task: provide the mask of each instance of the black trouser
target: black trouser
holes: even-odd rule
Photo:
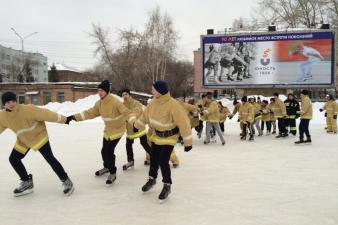
[[[64,181],[69,177],[60,163],[54,156],[51,149],[50,144],[48,141],[46,144],[39,149],[39,151],[45,159],[49,165],[50,165],[61,181]],[[9,160],[12,166],[22,181],[26,181],[29,180],[29,177],[25,167],[22,162],[21,160],[25,157],[28,152],[28,151],[24,154],[17,151],[17,150],[13,149],[9,158]]]
[[[219,123],[221,131],[224,133],[224,122],[221,122]]]
[[[127,158],[128,162],[134,161],[133,147],[132,146],[134,142],[134,139],[132,139],[126,138],[126,144]],[[139,138],[140,139],[140,143],[143,147],[145,151],[149,154],[150,154],[151,148],[148,143],[147,140],[147,135],[144,135]]]
[[[288,128],[290,133],[294,134],[295,135],[297,131],[296,128],[296,119],[287,118],[289,119],[285,119],[286,129]]]
[[[151,154],[152,152],[150,159],[150,165],[149,176],[154,178],[155,179],[157,178],[159,166],[161,169],[161,171],[163,179],[162,178],[163,183],[167,183],[170,184],[172,183],[171,176],[171,172],[169,164],[170,156],[173,150],[174,146],[168,145],[157,145],[153,142],[151,148],[152,149]]]
[[[272,122],[273,121],[262,121],[261,123],[262,127],[261,125],[262,132],[264,130],[264,126],[266,123],[267,131],[270,132],[271,132]]]
[[[286,134],[287,132],[286,128],[285,127],[285,119],[283,118],[278,118],[278,128],[280,136],[282,134]]]
[[[248,123],[243,124],[243,134],[242,132],[243,136],[247,136],[247,130],[249,130],[249,135],[253,135],[254,134],[253,131],[252,127],[253,129],[252,123],[246,122]]]
[[[114,152],[117,145],[120,139],[120,138],[110,141],[109,139],[109,141],[104,138],[103,139],[103,144],[101,152],[102,157],[103,161],[103,165],[104,167],[109,169],[109,171],[111,174],[115,174],[117,169],[115,165],[116,156],[115,156]]]
[[[300,139],[303,140],[304,138],[304,132],[305,134],[307,137],[308,138],[310,138],[309,128],[309,124],[310,120],[308,119],[301,119],[300,122],[299,127]]]
[[[203,121],[201,120],[199,120],[199,125],[195,127],[196,132],[198,132],[198,133],[202,132],[203,128]]]

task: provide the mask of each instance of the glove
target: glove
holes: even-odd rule
[[[189,152],[192,148],[192,146],[185,146],[184,149],[185,152]]]
[[[324,116],[327,117],[327,113],[325,113]]]
[[[198,108],[202,108],[202,105],[198,105]]]
[[[69,124],[72,120],[76,121],[76,120],[74,116],[75,115],[70,115],[72,116],[68,116],[66,121],[65,124],[69,125]]]
[[[231,120],[233,117],[233,115],[229,115],[228,118]]]
[[[194,114],[191,110],[189,113],[192,117]]]
[[[240,119],[238,119],[237,122],[240,122]]]
[[[136,133],[138,132],[138,129],[133,126],[133,132]]]
[[[333,119],[337,119],[337,115],[335,115],[334,114]]]
[[[287,119],[288,117],[287,116],[283,116],[283,119]]]
[[[202,116],[204,116],[204,113],[202,112],[199,114]]]
[[[321,108],[318,110],[321,112],[323,112],[323,109]]]

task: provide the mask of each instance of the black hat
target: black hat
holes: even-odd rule
[[[242,102],[247,102],[247,96],[243,96],[241,99]]]
[[[307,90],[303,90],[302,89],[301,94],[306,95],[310,94],[309,93]]]
[[[110,91],[110,84],[109,80],[105,80],[101,82],[98,86],[98,88],[102,89],[103,90],[108,94]]]
[[[11,92],[5,92],[2,96],[2,104],[4,105],[9,101],[17,101],[17,98],[15,93]]]
[[[162,95],[163,95],[167,94],[169,90],[168,87],[167,83],[165,81],[161,80],[157,81],[153,84],[154,89],[159,93]]]

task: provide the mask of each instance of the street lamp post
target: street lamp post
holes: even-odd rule
[[[23,37],[12,27],[11,30],[20,38],[21,42],[22,59],[23,66],[22,67],[21,73],[23,74],[23,72],[25,64],[24,48],[24,40],[38,33],[39,32],[34,32]]]

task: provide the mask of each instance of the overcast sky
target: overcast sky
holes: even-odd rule
[[[93,55],[94,48],[87,33],[91,31],[91,23],[99,23],[105,27],[109,27],[112,41],[116,40],[115,32],[119,28],[133,27],[139,30],[143,30],[148,14],[157,4],[173,18],[174,26],[180,35],[178,57],[193,61],[193,51],[200,46],[200,35],[206,33],[206,29],[213,28],[220,30],[231,26],[233,19],[240,17],[251,17],[256,0],[186,0],[173,0],[169,1],[159,0],[56,0],[0,0],[1,4],[0,11],[0,45],[21,50],[21,41],[10,28],[15,28],[20,35],[24,36],[34,32],[39,32],[25,40],[25,50],[39,52],[47,56],[49,64],[60,62],[79,69],[91,68],[97,60]]]

